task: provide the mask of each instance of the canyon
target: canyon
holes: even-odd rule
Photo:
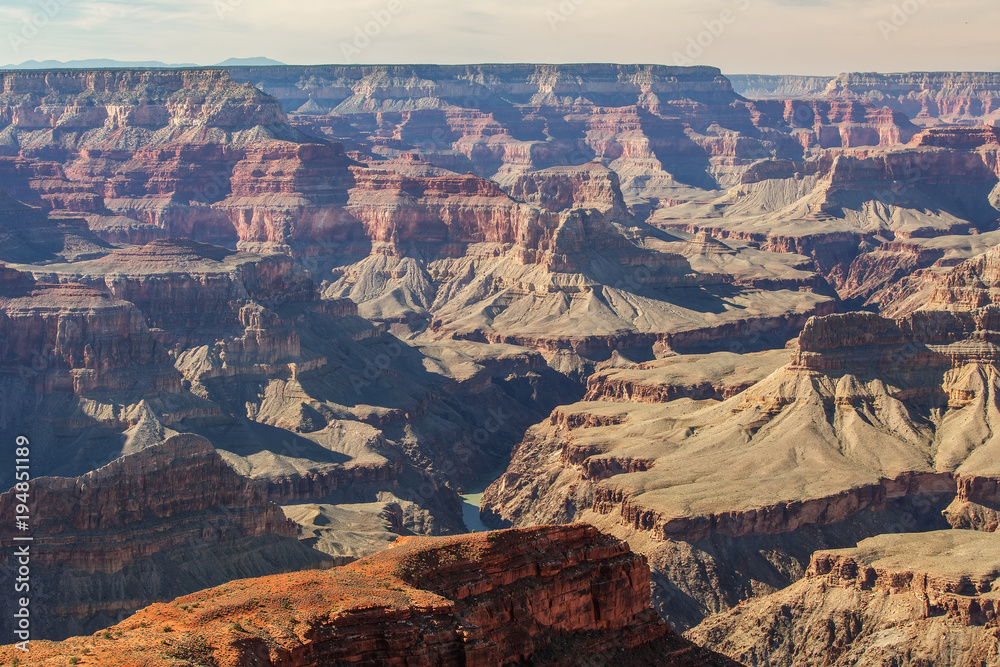
[[[425,664],[566,663],[566,655],[590,655],[594,665],[642,659],[652,664],[923,664],[925,630],[942,634],[952,664],[989,664],[996,646],[989,540],[1000,524],[1000,471],[996,470],[1000,269],[1000,140],[995,121],[996,75],[965,73],[726,78],[717,68],[618,65],[339,66],[0,71],[0,439],[31,438],[34,530],[47,541],[38,554],[38,639],[38,664],[122,664],[245,664],[304,665],[343,660],[378,662],[417,650]],[[461,499],[483,490],[481,520],[509,532],[468,535]],[[899,616],[899,641],[886,644],[887,618]],[[0,491],[13,486],[13,472],[0,466]],[[826,629],[812,632],[805,619],[823,617]]]

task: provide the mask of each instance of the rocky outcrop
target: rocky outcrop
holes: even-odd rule
[[[993,192],[997,185],[997,148],[993,131],[959,127],[948,131],[931,129],[916,134],[908,144],[887,149],[825,149],[807,161],[765,160],[743,172],[739,185],[712,202],[713,210],[701,204],[683,204],[657,210],[650,221],[667,229],[706,234],[719,239],[745,241],[768,251],[804,254],[812,258],[816,270],[846,299],[864,301],[918,270],[930,267],[953,248],[967,247],[975,235],[994,231],[999,217]]]
[[[279,507],[270,503],[250,480],[238,475],[203,437],[180,435],[137,453],[126,456],[80,478],[38,478],[31,481],[28,493],[30,522],[32,578],[35,637],[60,638],[88,628],[93,631],[109,618],[119,618],[149,603],[224,582],[234,575],[252,570],[260,575],[323,563],[324,557],[297,542],[297,525],[286,518]],[[0,496],[0,509],[12,513],[19,500],[14,489]],[[7,564],[10,554],[0,555],[0,563]]]
[[[549,211],[561,211],[574,208],[595,208],[607,212],[613,212],[618,219],[627,219],[627,213],[618,174],[599,162],[595,161],[578,167],[555,167],[516,176],[504,184],[504,189],[513,199],[538,206]]]
[[[709,643],[744,664],[788,666],[800,664],[849,665],[987,665],[998,657],[997,604],[994,588],[997,560],[997,542],[994,536],[965,531],[942,531],[915,535],[886,535],[862,541],[855,549],[815,553],[806,578],[785,590],[753,601],[709,620],[687,634],[692,639]]]
[[[128,393],[140,397],[157,392],[179,391],[181,379],[170,363],[167,352],[152,335],[138,309],[132,304],[81,284],[50,284],[37,282],[29,275],[5,268],[0,280],[0,337],[3,341],[0,362],[5,369],[19,374],[36,391],[42,394],[66,390],[79,395],[99,393]]]
[[[698,400],[714,398],[724,400],[741,393],[786,363],[789,353],[781,350],[762,353],[740,354],[733,352],[723,352],[705,355],[678,355],[651,362],[621,366],[597,372],[588,379],[588,390],[585,400],[622,401],[662,403],[686,397]]]
[[[250,85],[236,83],[222,70],[128,70],[74,71],[6,72],[0,102],[1,153],[7,157],[0,172],[10,172],[10,191],[23,201],[51,210],[84,213],[94,232],[108,240],[147,241],[160,236],[182,236],[205,241],[286,244],[295,236],[292,221],[300,217],[302,226],[318,241],[344,234],[330,229],[347,194],[350,161],[339,146],[311,141],[289,126],[279,102]],[[54,128],[61,132],[59,141],[53,139]]]
[[[756,122],[763,127],[771,123],[777,128],[788,129],[799,144],[807,150],[814,148],[855,148],[869,146],[889,147],[908,142],[919,130],[903,113],[854,101],[833,101],[817,99],[802,100],[756,101],[750,105],[753,112],[760,115]]]
[[[697,648],[672,634],[648,605],[649,571],[643,559],[630,553],[623,544],[584,525],[530,529],[442,539],[404,539],[378,555],[338,569],[238,581],[146,609],[90,640],[78,639],[32,646],[32,659],[43,665],[66,659],[88,643],[87,661],[99,665],[166,664],[179,658],[235,667],[251,660],[260,665],[309,666],[339,661],[393,663],[403,660],[425,664],[596,664],[640,660],[645,664],[669,666],[730,665],[731,661]]]
[[[901,111],[919,123],[932,124],[936,122],[972,124],[981,124],[996,119],[1000,97],[1000,77],[994,72],[915,72],[892,74],[866,73],[852,73],[842,74],[829,82],[823,94],[827,97],[862,100]]]
[[[995,477],[981,477],[974,475],[963,475],[958,478],[958,495],[944,513],[950,525],[956,529],[969,529],[995,533],[1000,527],[1000,480]]]
[[[317,285],[286,256],[263,256],[233,251],[184,239],[152,241],[145,246],[116,250],[99,259],[74,263],[49,272],[42,268],[34,272],[37,277],[52,282],[81,282],[103,290],[114,298],[133,303],[143,313],[149,326],[165,343],[185,348],[214,342],[230,332],[250,328],[262,330],[277,321],[273,311],[289,304],[318,302]],[[356,314],[353,304],[332,303],[324,306],[343,315]],[[293,358],[298,356],[298,343],[290,339],[282,356]],[[286,339],[295,336],[286,331]]]

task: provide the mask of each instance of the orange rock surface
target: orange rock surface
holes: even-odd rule
[[[7,663],[19,655],[22,665],[62,665],[77,657],[76,664],[133,667],[188,664],[228,667],[267,665],[294,667],[344,663],[374,665],[424,665],[575,664],[591,655],[627,660],[631,651],[656,644],[656,657],[641,659],[646,664],[677,665],[725,665],[734,664],[694,647],[672,634],[649,606],[649,568],[622,543],[584,524],[438,538],[401,538],[388,550],[345,567],[237,581],[162,604],[153,604],[123,622],[92,637],[33,643],[27,658],[12,647],[0,648],[0,658]]]

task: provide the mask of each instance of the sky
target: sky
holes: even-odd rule
[[[0,0],[0,65],[35,60],[68,60],[102,58],[210,65],[234,57],[269,57],[289,64],[372,63],[598,62],[714,65],[729,73],[832,75],[847,71],[1000,70],[1000,3],[995,0],[548,0],[359,0],[105,0]]]

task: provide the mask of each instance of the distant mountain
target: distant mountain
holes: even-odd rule
[[[221,67],[236,67],[259,66],[284,66],[285,63],[265,57],[254,57],[252,58],[231,58],[215,65]]]
[[[2,69],[59,69],[63,68],[76,69],[133,67],[138,68],[165,68],[188,67],[198,67],[193,63],[168,64],[158,61],[121,61],[109,59],[87,59],[67,61],[48,60],[42,61],[31,60],[18,64],[12,64],[4,65]]]
[[[158,61],[122,61],[110,59],[88,59],[67,61],[47,60],[43,61],[31,60],[18,64],[3,65],[1,69],[23,70],[32,69],[81,69],[104,68],[162,68],[203,67],[195,63],[182,63],[170,64]],[[250,58],[232,58],[213,66],[222,67],[271,66],[286,64],[279,61],[264,57],[254,57]]]

